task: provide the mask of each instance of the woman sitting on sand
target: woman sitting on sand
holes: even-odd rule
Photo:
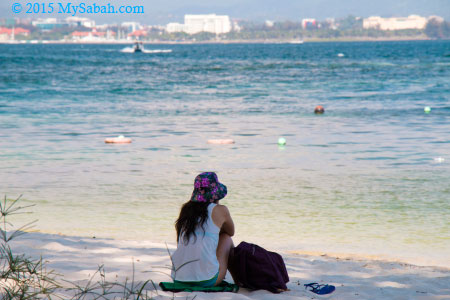
[[[219,182],[216,174],[212,172],[206,172],[198,175],[195,179],[193,192],[190,200],[182,206],[179,217],[176,222],[177,240],[178,244],[177,249],[172,256],[173,269],[172,270],[172,277],[175,282],[189,283],[197,286],[206,287],[211,287],[220,284],[226,275],[228,263],[228,258],[231,250],[234,246],[231,238],[234,234],[234,223],[226,206],[217,203],[227,195],[227,187]]]

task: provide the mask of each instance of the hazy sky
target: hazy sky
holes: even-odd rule
[[[126,21],[139,21],[146,24],[159,24],[164,25],[169,22],[175,21],[182,22],[184,14],[200,14],[207,13],[226,14],[235,19],[241,19],[261,21],[268,20],[289,20],[296,21],[308,17],[320,19],[331,17],[337,18],[351,15],[366,17],[373,15],[379,15],[384,17],[397,16],[406,16],[410,14],[418,14],[423,16],[438,15],[450,21],[450,0],[225,0],[219,1],[213,0],[84,0],[36,0],[39,4],[43,2],[64,3],[71,2],[75,4],[82,2],[89,4],[103,5],[110,3],[117,6],[124,5],[143,5],[146,13],[142,15],[77,15],[91,18],[100,23],[112,23]],[[13,3],[21,3],[25,8],[25,3],[35,0],[0,0],[0,17],[6,17],[37,18],[36,14],[13,14],[11,7]],[[47,17],[54,17],[63,18],[67,15],[55,14]]]

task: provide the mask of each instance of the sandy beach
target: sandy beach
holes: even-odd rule
[[[312,299],[325,298],[304,290],[303,284],[313,282],[332,284],[336,286],[336,291],[326,299],[428,299],[450,299],[450,269],[439,267],[426,267],[394,262],[376,260],[344,258],[333,258],[326,255],[319,256],[294,254],[281,252],[286,264],[290,279],[288,284],[289,292],[274,294],[263,290],[251,291],[241,288],[238,293],[180,293],[176,294],[155,290],[149,285],[149,293],[156,299],[194,299],[223,299],[238,300],[251,299],[255,300],[272,299]],[[134,264],[134,281],[144,281],[150,279],[157,284],[161,281],[170,281],[169,273],[170,259],[165,245],[144,241],[128,241],[107,239],[72,237],[39,233],[29,233],[15,240],[12,245],[15,253],[26,253],[36,258],[42,254],[48,268],[54,270],[61,275],[64,280],[85,284],[95,273],[100,265],[104,266],[107,281],[120,281],[133,279],[133,262]],[[71,296],[70,292],[62,288],[59,293],[64,299]],[[69,283],[62,281],[64,288],[72,287]],[[176,246],[169,244],[168,249],[173,252]],[[232,282],[231,276],[227,274],[226,280]],[[100,280],[98,274],[93,280]]]
[[[418,41],[384,42],[374,41],[290,44],[243,44],[147,45],[148,53],[124,53],[124,45],[0,45],[1,76],[0,80],[1,194],[11,200],[23,195],[20,206],[33,206],[29,214],[15,215],[10,221],[17,228],[37,218],[36,230],[13,241],[14,253],[44,258],[48,268],[60,274],[60,299],[71,299],[73,283],[87,284],[102,279],[97,269],[103,265],[108,282],[140,281],[170,281],[170,258],[165,241],[172,252],[175,248],[174,223],[183,204],[190,199],[196,174],[213,170],[228,188],[228,194],[221,203],[228,206],[236,226],[235,245],[243,241],[257,244],[284,257],[290,278],[289,292],[277,295],[264,291],[240,290],[238,294],[166,293],[158,289],[148,291],[154,299],[280,299],[309,299],[318,297],[304,289],[304,284],[315,282],[336,285],[330,299],[450,299],[450,152],[449,41]],[[105,139],[123,135],[133,141],[127,144],[105,144]],[[208,143],[209,140],[234,140],[233,144]],[[313,109],[319,104],[326,112],[317,116]],[[281,137],[286,141],[285,145],[277,144]]]

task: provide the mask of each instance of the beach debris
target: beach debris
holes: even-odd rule
[[[283,146],[286,145],[286,139],[284,137],[280,137],[278,140],[278,144],[279,146]]]
[[[335,291],[335,286],[326,284],[312,283],[308,283],[310,284],[304,284],[306,290],[307,290],[319,295],[324,295],[329,294]]]
[[[338,53],[337,56],[339,57],[343,57],[346,56],[342,53]]]
[[[323,106],[319,105],[315,107],[314,112],[316,114],[323,114],[325,111]]]
[[[233,144],[236,142],[232,139],[210,139],[206,142],[209,144]]]
[[[118,135],[120,136],[112,138],[107,138],[105,139],[105,143],[109,143],[122,144],[130,143],[132,142],[131,138],[127,138],[122,135]]]
[[[429,106],[425,106],[427,107],[424,107],[424,112],[426,113],[430,113],[431,112],[431,108]]]

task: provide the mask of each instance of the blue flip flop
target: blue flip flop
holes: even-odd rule
[[[304,285],[306,289],[316,294],[320,295],[324,295],[329,294],[335,291],[335,286],[326,284],[310,283]]]

